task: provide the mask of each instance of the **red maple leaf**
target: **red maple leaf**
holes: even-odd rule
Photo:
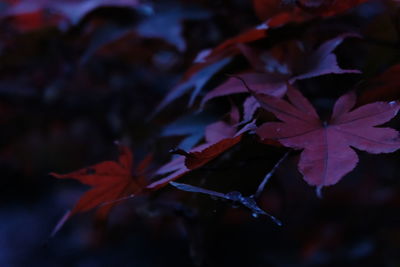
[[[168,175],[159,180],[158,180],[147,186],[148,189],[152,189],[159,188],[167,184],[172,181],[174,181],[190,172],[203,166],[217,157],[238,143],[239,143],[242,138],[242,134],[236,134],[238,135],[226,137],[214,143],[206,143],[195,147],[188,152],[178,150],[174,153],[183,155],[174,159],[159,169],[156,174],[163,175],[168,174]]]
[[[302,47],[297,43],[290,42],[285,46],[280,45],[269,51],[256,51],[242,45],[242,51],[252,66],[254,71],[245,73],[239,75],[255,92],[280,97],[284,96],[286,92],[288,83],[292,84],[299,80],[330,74],[361,73],[357,70],[344,70],[339,67],[337,61],[336,56],[333,52],[337,46],[341,44],[346,37],[355,37],[358,35],[350,34],[344,34],[323,43],[314,51],[304,52]],[[232,77],[224,83],[206,94],[203,99],[201,105],[203,106],[210,100],[214,98],[227,95],[247,92],[240,79]]]
[[[193,91],[191,94],[189,102],[189,106],[191,106],[195,100],[197,96],[212,77],[214,75],[222,69],[225,65],[229,63],[230,58],[226,58],[219,61],[217,61],[200,70],[192,76],[187,80],[181,83],[175,87],[166,95],[162,101],[156,108],[152,115],[153,116],[161,110],[166,106],[176,99],[180,97],[187,92],[193,89]]]
[[[213,49],[200,52],[196,59],[194,60],[194,64],[186,71],[178,85],[172,89],[157,107],[153,115],[157,113],[173,101],[192,89],[193,89],[189,102],[189,106],[193,104],[194,100],[212,76],[228,63],[232,57],[240,53],[240,45],[256,41],[266,37],[269,26],[265,23],[263,23],[246,31],[225,41]],[[278,27],[282,25],[280,24],[275,26]]]
[[[147,186],[150,189],[158,188],[166,184],[179,178],[193,170],[201,167],[220,156],[221,154],[240,142],[244,133],[255,128],[255,124],[253,122],[249,123],[237,131],[237,124],[239,121],[239,114],[237,109],[234,107],[230,113],[230,122],[218,121],[212,124],[208,125],[205,131],[205,138],[206,142],[193,148],[188,152],[181,150],[175,150],[175,154],[180,154],[181,156],[172,160],[157,171],[156,174],[163,175],[168,174],[167,176]]]
[[[311,185],[316,185],[319,192],[322,187],[335,184],[345,175],[354,169],[358,161],[358,156],[349,146],[372,153],[387,153],[395,151],[400,148],[400,141],[399,134],[396,130],[389,128],[377,128],[373,126],[385,123],[395,116],[400,108],[400,104],[396,101],[388,102],[377,102],[365,105],[353,110],[357,96],[352,92],[344,95],[338,99],[334,107],[332,115],[329,121],[321,121],[314,108],[309,102],[298,90],[291,88],[287,94],[289,102],[275,97],[260,94],[255,95],[263,108],[273,113],[281,122],[269,122],[260,126],[256,131],[259,136],[264,139],[272,139],[278,141],[285,146],[297,149],[303,149],[298,166],[306,181]]]
[[[329,0],[313,1],[306,0],[300,1],[255,0],[253,1],[256,13],[265,22],[225,41],[213,49],[202,54],[201,60],[195,60],[194,64],[186,72],[180,84],[184,84],[189,78],[208,66],[222,60],[236,55],[241,53],[240,45],[247,44],[267,37],[269,29],[281,27],[289,23],[301,23],[319,16],[324,17],[328,17],[340,14],[368,0],[347,0],[333,1]],[[180,96],[180,95],[164,101],[163,106],[159,110],[176,98]],[[178,89],[174,88],[170,93],[168,97],[175,94]]]
[[[70,216],[80,212],[84,212],[98,207],[96,217],[99,219],[105,219],[113,207],[119,202],[125,198],[132,197],[142,192],[146,184],[146,170],[149,165],[151,160],[151,156],[147,156],[144,160],[140,162],[136,168],[133,167],[133,156],[129,148],[125,146],[120,146],[120,155],[118,161],[106,161],[66,174],[51,173],[52,176],[62,179],[66,178],[75,179],[86,185],[93,187],[82,196],[69,215]]]

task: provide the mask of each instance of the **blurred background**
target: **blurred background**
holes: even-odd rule
[[[132,148],[137,160],[150,152],[155,154],[153,169],[170,160],[169,150],[179,145],[188,135],[194,143],[206,125],[221,118],[229,110],[230,102],[241,101],[241,96],[213,101],[203,112],[198,113],[196,107],[186,108],[188,96],[178,99],[156,116],[150,117],[167,92],[176,85],[200,52],[214,47],[226,40],[262,22],[257,16],[252,1],[238,0],[174,0],[152,1],[126,0],[103,1],[97,0],[36,0],[2,0],[0,6],[0,266],[319,266],[400,266],[400,181],[398,177],[400,152],[374,156],[361,151],[359,166],[336,185],[325,190],[323,199],[317,199],[314,189],[304,182],[297,170],[298,153],[294,152],[283,164],[269,183],[260,201],[260,206],[281,220],[284,226],[279,227],[266,217],[254,218],[248,210],[206,196],[182,192],[168,186],[153,194],[126,201],[113,210],[107,226],[94,224],[92,212],[73,216],[53,239],[50,234],[57,222],[88,188],[73,180],[58,180],[50,176],[49,172],[66,173],[106,160],[115,160],[118,156],[116,140]],[[364,75],[328,75],[299,82],[300,87],[322,114],[329,111],[337,97],[355,87],[366,102],[399,98],[398,70],[394,69],[381,79],[391,84],[389,90],[377,92],[371,80],[398,63],[400,48],[398,36],[398,7],[384,5],[382,1],[368,1],[343,15],[286,26],[272,33],[272,40],[261,40],[256,46],[271,47],[275,39],[318,38],[332,32],[356,31],[366,36],[365,40],[350,40],[335,50],[340,64],[362,70]],[[252,194],[264,176],[285,153],[285,148],[261,145],[250,135],[229,153],[229,160],[222,158],[188,175],[184,181],[222,192],[239,191],[246,195]],[[227,77],[223,74],[237,72],[249,66],[244,57],[237,56],[205,89],[211,88]],[[400,119],[394,119],[389,126],[399,129]]]

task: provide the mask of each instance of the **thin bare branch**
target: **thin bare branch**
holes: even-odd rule
[[[184,191],[204,194],[215,197],[231,201],[235,203],[241,204],[243,206],[247,208],[252,212],[252,216],[256,218],[262,215],[267,216],[275,223],[279,226],[282,226],[282,222],[275,217],[261,209],[257,204],[253,196],[245,197],[240,192],[234,191],[227,193],[226,194],[206,189],[199,187],[181,183],[174,182],[170,182],[171,185],[179,189]]]

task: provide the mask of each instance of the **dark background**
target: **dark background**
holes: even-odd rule
[[[253,218],[248,210],[205,196],[182,192],[168,186],[153,194],[124,202],[113,211],[107,227],[100,227],[93,222],[93,213],[81,214],[71,218],[54,238],[49,238],[52,229],[65,212],[72,207],[87,188],[73,180],[57,180],[50,176],[50,172],[66,173],[106,160],[116,159],[119,153],[113,141],[118,140],[133,149],[136,158],[141,158],[150,151],[155,153],[154,169],[169,160],[168,150],[178,145],[184,133],[180,124],[174,125],[177,136],[161,136],[160,132],[173,122],[195,112],[195,108],[186,108],[187,97],[180,98],[153,119],[148,118],[168,90],[174,86],[201,50],[214,47],[223,41],[259,23],[250,1],[183,1],[146,1],[135,7],[103,7],[90,9],[79,20],[71,22],[75,13],[54,14],[44,1],[39,9],[19,14],[9,12],[19,1],[1,1],[0,9],[0,266],[298,266],[400,266],[400,182],[398,178],[400,154],[371,155],[358,151],[360,161],[356,169],[336,185],[325,190],[323,199],[318,199],[313,189],[304,182],[297,170],[298,152],[292,153],[268,184],[259,205],[280,219],[284,225],[279,227],[266,217]],[[362,75],[328,75],[300,82],[299,86],[322,114],[329,112],[336,98],[353,87],[362,95],[370,78],[398,62],[399,56],[394,10],[389,10],[377,1],[371,1],[342,16],[285,27],[273,36],[291,35],[308,37],[328,31],[358,31],[368,36],[362,41],[348,41],[336,50],[340,64],[364,70]],[[241,145],[229,152],[230,159],[222,158],[187,176],[184,181],[224,192],[236,190],[246,195],[252,194],[263,177],[285,153],[285,148],[260,145],[254,137],[247,136]],[[202,114],[188,118],[197,122],[194,132],[203,129],[205,124],[218,119],[229,109],[229,99],[214,101]],[[238,56],[215,80],[215,84],[225,78],[224,74],[242,70],[247,63]],[[395,119],[389,126],[399,129],[399,120]],[[232,101],[242,101],[239,96]]]

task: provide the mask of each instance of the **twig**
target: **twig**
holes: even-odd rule
[[[170,184],[180,190],[189,192],[200,193],[208,195],[225,199],[229,199],[226,196],[226,194],[210,190],[199,187],[181,183],[175,182],[170,182]]]
[[[227,193],[226,194],[206,189],[199,187],[181,183],[174,182],[170,182],[171,185],[183,191],[198,193],[205,194],[210,196],[219,198],[231,201],[240,204],[252,211],[252,216],[256,218],[261,215],[267,216],[275,223],[279,226],[282,226],[282,222],[270,214],[261,209],[257,204],[255,200],[253,195],[248,197],[243,196],[240,192],[235,191]]]

